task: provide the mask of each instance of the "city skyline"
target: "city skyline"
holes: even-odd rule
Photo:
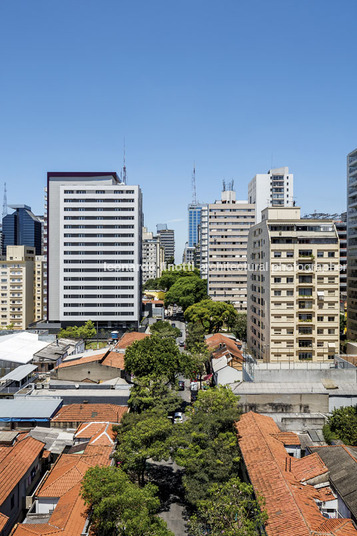
[[[192,201],[191,184],[192,167],[196,164],[197,197],[200,202],[214,202],[220,195],[222,180],[235,180],[238,199],[247,199],[247,186],[254,175],[275,167],[288,166],[295,177],[295,199],[302,212],[342,212],[346,210],[346,155],[357,146],[354,127],[357,112],[354,103],[355,73],[348,68],[354,61],[354,14],[357,10],[356,2],[346,1],[346,12],[331,2],[302,2],[291,4],[278,0],[271,3],[244,4],[229,0],[223,8],[214,2],[181,2],[175,6],[159,0],[153,7],[140,0],[135,6],[108,0],[104,8],[92,0],[73,4],[66,0],[55,6],[42,2],[31,5],[21,0],[15,3],[3,3],[0,8],[2,27],[0,38],[3,60],[2,106],[0,185],[7,182],[9,203],[27,203],[37,215],[43,213],[43,190],[47,171],[121,171],[125,137],[128,184],[139,184],[143,192],[145,224],[152,231],[160,220],[175,229],[178,261],[187,239],[187,206]],[[114,23],[121,29],[119,33],[108,31]]]

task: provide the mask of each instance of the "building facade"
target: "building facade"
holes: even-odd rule
[[[268,206],[279,207],[288,207],[294,205],[293,194],[293,174],[289,173],[289,167],[283,167],[281,168],[271,169],[265,174],[257,174],[250,182],[248,186],[248,199],[249,203],[254,203],[256,207],[256,221],[258,224],[261,220],[261,211]]]
[[[142,196],[139,186],[126,185],[120,182],[116,173],[59,173],[47,173],[47,233],[48,237],[47,252],[47,302],[48,320],[66,325],[82,323],[89,319],[105,329],[135,327],[140,320],[141,308],[142,221]]]
[[[351,340],[357,340],[357,148],[347,155],[347,252],[347,267],[348,265],[347,274],[347,338]]]
[[[207,278],[208,294],[214,301],[229,301],[238,311],[245,311],[247,307],[247,244],[249,228],[255,223],[255,206],[245,201],[236,201],[236,191],[230,190],[224,190],[220,200],[203,208],[202,212],[201,227],[202,240],[201,245],[201,272],[203,277]]]
[[[142,280],[143,284],[150,279],[155,279],[161,276],[162,269],[164,262],[164,248],[160,244],[159,238],[154,236],[152,232],[149,232],[147,228],[143,226],[142,235]]]
[[[31,208],[26,205],[10,205],[14,212],[5,216],[2,222],[2,252],[5,256],[7,246],[20,245],[35,247],[36,255],[42,255],[42,225],[40,219],[32,213]]]
[[[1,317],[0,321],[1,329],[6,329],[6,326],[10,325],[16,330],[26,330],[31,323],[34,322],[35,314],[35,301],[34,296],[36,281],[35,270],[36,260],[34,247],[18,246],[8,246],[6,258],[0,262],[1,270]]]
[[[188,247],[191,248],[198,244],[198,228],[201,222],[202,204],[192,203],[188,205]]]
[[[306,220],[300,218],[300,208],[267,208],[263,210],[261,222],[250,229],[248,244],[248,260],[249,264],[248,293],[247,336],[248,345],[254,358],[268,362],[321,361],[333,359],[335,354],[339,352],[339,239],[334,223],[326,220]]]
[[[157,233],[159,240],[160,246],[164,247],[164,259],[165,263],[171,263],[172,259],[175,259],[175,237],[174,230],[168,229],[166,224],[157,224]]]

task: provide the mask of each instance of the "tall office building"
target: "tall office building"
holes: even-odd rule
[[[14,212],[5,216],[2,222],[2,231],[3,235],[2,240],[2,251],[3,255],[6,255],[6,247],[12,245],[22,245],[35,247],[36,255],[41,255],[42,251],[42,229],[41,222],[38,217],[33,214],[30,207],[26,205],[10,205]]]
[[[142,215],[142,195],[139,187],[121,183],[116,173],[58,173],[47,174],[47,232],[48,236],[47,253],[48,278],[47,283],[48,294],[47,305],[49,321],[58,321],[65,325],[82,323],[89,319],[105,329],[117,328],[137,327],[141,314]]]
[[[167,224],[157,224],[157,235],[159,238],[160,245],[164,248],[164,259],[166,263],[170,263],[172,259],[175,259],[175,237],[174,230],[168,229]]]
[[[154,236],[152,232],[149,232],[147,228],[143,226],[142,235],[142,280],[143,284],[150,279],[155,279],[161,276],[162,269],[164,262],[164,248],[160,245],[159,238]]]
[[[248,199],[249,203],[254,203],[256,208],[256,221],[258,224],[261,220],[261,213],[263,209],[269,206],[276,207],[290,207],[294,206],[293,193],[293,174],[289,173],[288,167],[283,167],[281,168],[271,169],[265,174],[257,174],[250,182],[248,186]]]
[[[192,203],[188,205],[188,247],[191,248],[197,245],[198,241],[198,230],[201,220],[202,204],[196,204]]]
[[[1,329],[5,329],[7,325],[12,325],[14,330],[24,330],[28,328],[31,323],[35,321],[35,311],[36,307],[34,298],[36,285],[42,282],[36,280],[36,271],[35,267],[40,261],[36,262],[35,247],[19,246],[8,246],[5,259],[0,261],[1,279],[1,308],[0,321]],[[42,289],[37,287],[40,291],[42,295]]]
[[[351,340],[357,340],[357,148],[347,155],[347,161],[347,267],[347,338]]]
[[[229,301],[238,310],[247,310],[247,244],[249,228],[255,223],[255,206],[245,201],[237,201],[233,185],[230,185],[228,190],[224,190],[220,200],[203,208],[202,212],[201,225],[202,240],[201,245],[201,275],[207,278],[208,294],[214,301]]]
[[[268,362],[295,361],[323,361],[334,358],[335,354],[339,352],[339,238],[333,221],[300,219],[300,208],[289,207],[277,208],[270,207],[263,210],[261,222],[250,229],[248,244],[248,293],[247,338],[249,347],[254,357]]]

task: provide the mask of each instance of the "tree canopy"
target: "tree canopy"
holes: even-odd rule
[[[160,320],[157,320],[155,323],[150,326],[150,331],[151,333],[163,338],[170,338],[174,339],[178,338],[181,334],[181,333],[180,329],[172,326],[169,322]]]
[[[357,446],[357,406],[346,406],[334,410],[328,420],[329,431],[324,428],[324,435],[327,434],[330,440],[335,439],[339,439],[348,445]]]
[[[158,461],[169,458],[170,452],[168,439],[172,431],[172,425],[165,411],[156,411],[146,411],[140,414],[126,414],[122,422],[122,426],[118,427],[118,445],[115,454],[115,458],[120,465],[133,479],[135,478],[140,486],[144,486],[144,479],[147,459],[152,459]]]
[[[159,376],[166,376],[173,382],[175,378],[175,375],[183,370],[184,364],[184,357],[179,350],[175,342],[172,338],[163,338],[153,334],[152,336],[135,342],[126,349],[125,356],[125,370],[136,377],[148,376],[152,375]]]
[[[174,284],[170,287],[165,296],[165,306],[171,305],[175,304],[182,307],[183,311],[195,303],[208,298],[207,293],[207,281],[202,279],[198,276],[193,275],[192,277],[179,277]]]
[[[206,499],[200,501],[198,505],[197,514],[192,517],[189,523],[191,536],[200,536],[207,533],[211,536],[220,536],[223,534],[226,536],[255,536],[260,533],[260,529],[267,519],[266,514],[261,510],[259,502],[255,500],[253,487],[249,484],[242,482],[238,477],[234,477],[223,483],[216,483],[209,487]]]
[[[206,333],[216,333],[220,331],[223,326],[230,329],[234,326],[238,316],[236,311],[232,305],[224,302],[214,301],[209,299],[205,299],[187,308],[184,314],[186,320],[190,323],[198,323],[203,327]]]
[[[232,330],[237,338],[241,340],[246,341],[247,339],[247,314],[245,313],[237,313],[237,318],[232,328]]]
[[[58,335],[59,338],[68,338],[81,339],[87,340],[87,339],[95,337],[97,332],[96,331],[93,321],[89,320],[86,323],[80,326],[69,326],[65,329],[61,329]]]
[[[167,414],[168,413],[176,410],[180,405],[182,400],[178,395],[176,391],[172,389],[167,377],[157,376],[159,377],[146,376],[135,379],[135,384],[131,389],[128,404],[131,410],[140,413],[147,410],[157,409],[162,410]]]
[[[193,277],[200,278],[200,273],[198,269],[191,270],[175,269],[172,270],[164,270],[160,278],[148,280],[144,285],[144,289],[151,290],[156,290],[163,289],[169,290],[175,283],[179,278]]]
[[[89,469],[84,476],[81,493],[86,505],[91,509],[91,530],[98,536],[174,536],[172,532],[168,530],[165,522],[155,514],[159,510],[160,502],[156,494],[157,488],[151,484],[146,485],[145,488],[140,488],[132,483],[124,471],[120,468],[95,466]]]

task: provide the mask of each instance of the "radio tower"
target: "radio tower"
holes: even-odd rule
[[[195,163],[194,162],[192,177],[192,203],[193,205],[197,205],[196,185],[195,167]]]
[[[2,217],[4,218],[7,214],[8,213],[7,206],[7,194],[6,187],[6,183],[5,181],[4,188],[3,206],[3,212]]]
[[[126,186],[127,180],[126,163],[125,143],[125,137],[124,139],[124,143],[123,156],[123,160],[122,177],[122,181]]]

